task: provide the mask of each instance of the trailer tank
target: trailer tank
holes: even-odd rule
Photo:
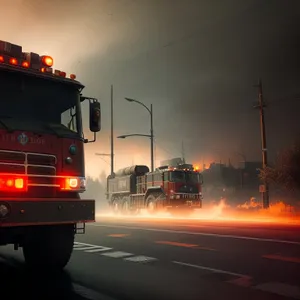
[[[129,194],[135,194],[136,192],[137,176],[141,176],[149,172],[149,168],[144,165],[135,165],[121,169],[116,172],[112,179],[110,175],[107,179],[107,198],[110,202],[114,200],[119,197]]]

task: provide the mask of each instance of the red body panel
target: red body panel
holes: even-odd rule
[[[54,198],[55,199],[48,198],[50,199],[24,199],[20,200],[12,199],[6,199],[5,202],[1,201],[3,206],[4,202],[10,209],[10,213],[4,218],[0,219],[0,229],[5,227],[39,225],[62,224],[70,224],[88,222],[95,222],[95,200],[64,199]]]

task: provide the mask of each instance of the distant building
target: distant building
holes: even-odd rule
[[[243,182],[243,187],[248,188],[254,188],[258,187],[260,183],[259,176],[259,171],[262,167],[262,163],[260,162],[245,162],[244,168],[242,169],[241,170]]]
[[[246,191],[257,191],[260,183],[258,175],[261,167],[261,162],[246,162],[238,168],[234,168],[230,163],[227,165],[220,163],[212,163],[209,168],[204,170],[202,173],[204,181],[203,192],[210,196],[217,197],[225,197],[233,195],[237,192]]]

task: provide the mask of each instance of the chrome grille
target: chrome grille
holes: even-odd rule
[[[25,165],[18,164],[12,163],[5,163],[0,160],[0,173],[5,173],[20,174],[24,174],[26,173],[26,169]]]
[[[27,174],[30,175],[50,175],[54,176],[56,175],[56,171],[55,167],[49,166],[51,167],[47,167],[39,165],[28,165],[27,168]]]
[[[0,150],[0,160],[1,162],[12,163],[21,163],[25,162],[26,158],[26,154],[22,152],[12,151],[10,151]]]
[[[52,155],[39,154],[27,153],[27,163],[29,164],[36,165],[40,165],[55,166],[57,161],[56,160],[56,156]]]
[[[28,175],[28,186],[57,186],[55,180],[57,159],[56,156],[47,154],[22,152],[5,150],[0,150],[0,173],[21,174]]]

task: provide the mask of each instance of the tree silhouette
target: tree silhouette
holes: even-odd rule
[[[281,152],[278,157],[276,163],[274,167],[267,167],[260,170],[260,175],[259,175],[262,180],[266,180],[269,183],[273,183],[283,187],[290,190],[300,190],[300,141],[297,141],[293,146]]]

